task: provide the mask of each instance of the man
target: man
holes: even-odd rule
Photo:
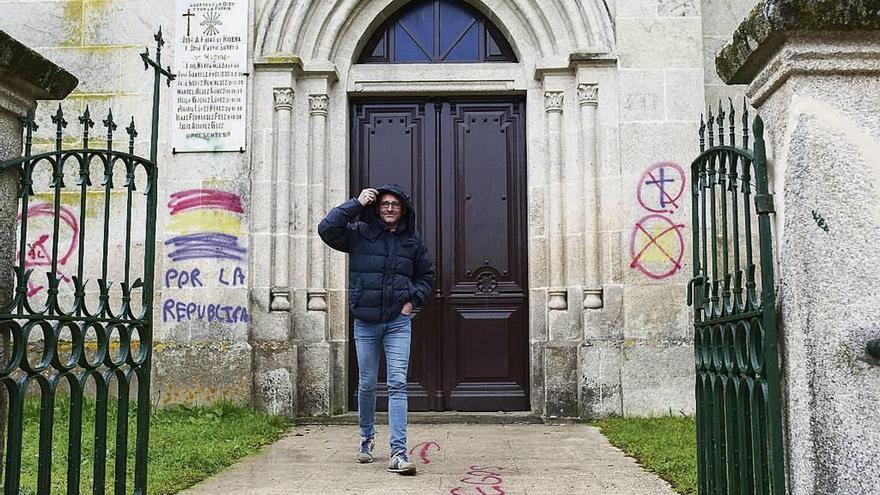
[[[434,277],[433,266],[421,238],[415,228],[415,212],[408,196],[397,185],[389,184],[376,189],[365,188],[356,199],[351,199],[331,210],[318,226],[318,232],[323,241],[334,249],[350,254],[349,285],[349,306],[354,319],[354,333],[359,370],[358,407],[361,442],[355,459],[360,463],[373,462],[376,389],[380,352],[384,348],[387,363],[390,451],[388,471],[403,474],[416,474],[416,466],[408,460],[406,444],[407,416],[407,374],[410,351],[412,311],[425,303],[431,292]]]

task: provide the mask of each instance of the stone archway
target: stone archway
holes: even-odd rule
[[[352,95],[401,95],[525,94],[529,210],[528,242],[529,258],[529,334],[531,362],[531,409],[536,414],[578,416],[577,384],[578,337],[583,332],[582,295],[585,288],[599,290],[598,275],[587,281],[583,249],[598,251],[598,241],[587,242],[585,232],[598,230],[589,220],[563,221],[566,196],[571,200],[595,193],[582,171],[593,168],[591,163],[580,163],[579,155],[595,157],[598,149],[597,85],[613,86],[613,36],[609,14],[600,0],[581,2],[521,0],[468,1],[491,20],[512,43],[519,64],[462,64],[420,67],[420,71],[355,64],[354,59],[374,29],[405,2],[398,0],[357,0],[292,2],[279,0],[269,2],[258,15],[255,51],[252,195],[254,199],[254,258],[267,261],[263,275],[252,280],[252,344],[254,348],[254,386],[256,402],[271,410],[296,415],[337,414],[346,411],[347,329],[345,257],[323,247],[313,228],[328,209],[348,195],[348,101]],[[566,129],[578,129],[584,149],[561,138]],[[563,188],[562,175],[576,179]]]

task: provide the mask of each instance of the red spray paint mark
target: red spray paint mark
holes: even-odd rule
[[[436,450],[438,452],[442,449],[438,443],[432,441],[430,442],[423,442],[416,445],[409,451],[410,456],[413,457],[415,456],[415,451],[418,449],[420,459],[423,464],[430,464],[432,460],[428,459],[428,455],[433,446]]]
[[[676,224],[665,216],[655,214],[644,217],[638,221],[632,232],[630,243],[630,254],[632,259],[630,267],[638,270],[650,278],[657,280],[667,278],[681,269],[681,262],[684,252],[684,241],[681,231],[685,226],[681,224]],[[674,234],[673,240],[664,245],[659,242],[664,239]]]
[[[240,197],[235,194],[223,191],[212,189],[194,189],[190,190],[179,191],[171,194],[170,199],[167,205],[170,210],[170,215],[175,215],[187,211],[197,209],[215,209],[224,210],[236,213],[243,213]]]
[[[459,487],[452,488],[449,493],[452,495],[504,495],[505,493],[501,486],[505,482],[500,472],[504,468],[496,467],[481,467],[477,465],[473,465],[463,478],[459,480],[462,484],[471,485],[467,488]],[[473,488],[473,492],[467,491]]]
[[[27,251],[25,255],[24,269],[29,269],[37,267],[51,267],[52,263],[51,224],[42,229],[36,228],[27,233],[36,235],[36,241],[27,243]],[[59,233],[69,237],[66,248],[62,245],[58,247],[65,250],[60,254],[57,260],[59,280],[69,283],[73,280],[65,274],[61,272],[60,267],[65,266],[68,260],[74,253],[78,244],[78,221],[73,212],[64,206],[60,206],[58,218],[64,223],[60,224]],[[50,203],[37,203],[27,209],[27,216],[30,222],[37,218],[49,218],[54,220],[55,214],[55,206]],[[45,288],[29,279],[27,297],[33,296]],[[18,221],[21,222],[22,216],[18,214]],[[59,244],[63,242],[59,239]]]

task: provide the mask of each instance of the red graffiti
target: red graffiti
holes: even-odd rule
[[[224,210],[236,213],[243,213],[240,197],[232,193],[211,189],[193,189],[172,193],[167,206],[170,210],[170,214],[173,215],[190,210],[203,208]]]
[[[438,453],[441,449],[439,444],[435,442],[423,442],[414,446],[409,452],[410,456],[414,458],[416,449],[420,450],[418,456],[423,464],[429,464],[432,462],[428,458],[429,451],[434,447]]]
[[[505,482],[500,472],[504,468],[496,467],[481,467],[474,464],[462,479],[458,480],[462,483],[470,486],[469,488],[474,490],[473,492],[463,491],[467,489],[460,486],[451,489],[449,493],[453,495],[504,495],[505,493],[501,486]]]
[[[32,242],[27,242],[27,249],[24,269],[29,269],[37,267],[52,267],[51,241],[52,222],[45,225],[37,221],[34,229],[27,232],[37,238]],[[58,275],[60,280],[69,283],[73,280],[60,271],[60,267],[65,266],[76,249],[78,241],[78,223],[74,214],[62,205],[59,210],[59,218],[62,222],[60,226],[58,243],[60,248],[64,249],[64,253],[59,253],[57,264],[59,268]],[[38,203],[28,208],[27,215],[29,222],[41,218],[46,218],[54,221],[55,209],[51,203]],[[45,287],[30,279],[28,283],[28,298],[40,292]],[[17,220],[21,221],[23,216],[19,215]]]
[[[657,280],[671,276],[681,268],[681,262],[684,252],[684,241],[681,231],[685,226],[681,224],[676,224],[667,217],[655,214],[646,216],[639,220],[632,232],[630,247],[631,262],[630,267],[638,270],[650,278]]]

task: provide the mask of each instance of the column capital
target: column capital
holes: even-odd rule
[[[546,91],[544,94],[545,110],[547,113],[551,113],[556,112],[561,113],[563,109],[564,92],[560,91]]]
[[[310,115],[319,115],[326,116],[328,112],[329,100],[328,95],[324,94],[319,94],[315,95],[309,95],[309,101]]]
[[[273,89],[274,109],[277,111],[283,109],[289,110],[292,109],[295,92],[291,87],[278,87]]]
[[[589,105],[598,106],[598,96],[599,88],[598,84],[592,83],[582,83],[577,86],[578,102],[580,106]]]

